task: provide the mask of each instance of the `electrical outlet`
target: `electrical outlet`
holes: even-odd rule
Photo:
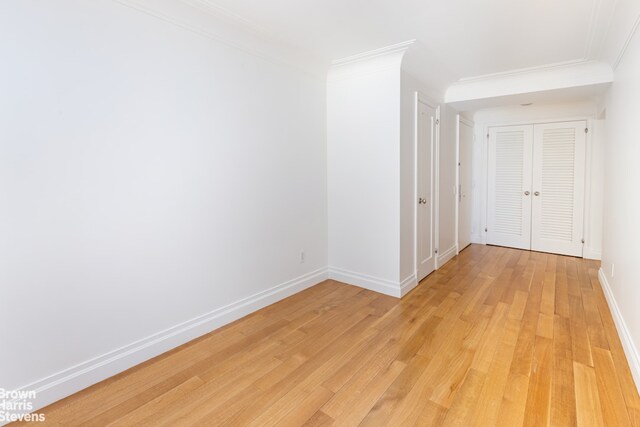
[[[301,264],[305,263],[305,253],[306,252],[302,251],[300,253],[300,262]]]

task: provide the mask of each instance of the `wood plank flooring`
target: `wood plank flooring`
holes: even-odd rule
[[[598,262],[504,248],[472,245],[401,300],[329,280],[43,409],[48,423],[63,425],[128,425],[375,426],[441,425],[446,426],[543,426],[640,425],[640,401],[597,276]]]

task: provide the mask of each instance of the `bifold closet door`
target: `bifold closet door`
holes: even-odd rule
[[[523,126],[493,127],[489,129],[488,160],[488,204],[487,243],[497,245],[525,249],[531,249],[531,200],[533,125]]]
[[[584,207],[586,121],[555,123],[535,125],[534,130],[533,180],[531,250],[577,256],[582,256],[583,246],[582,242]]]

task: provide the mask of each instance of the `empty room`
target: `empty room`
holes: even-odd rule
[[[640,256],[631,243],[640,241],[640,136],[640,0],[378,0],[3,0],[0,9],[0,425],[123,426],[640,426]]]

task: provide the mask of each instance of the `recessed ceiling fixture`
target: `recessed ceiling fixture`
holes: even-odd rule
[[[524,103],[519,105],[521,105],[521,106],[525,107],[533,105],[533,103]]]

